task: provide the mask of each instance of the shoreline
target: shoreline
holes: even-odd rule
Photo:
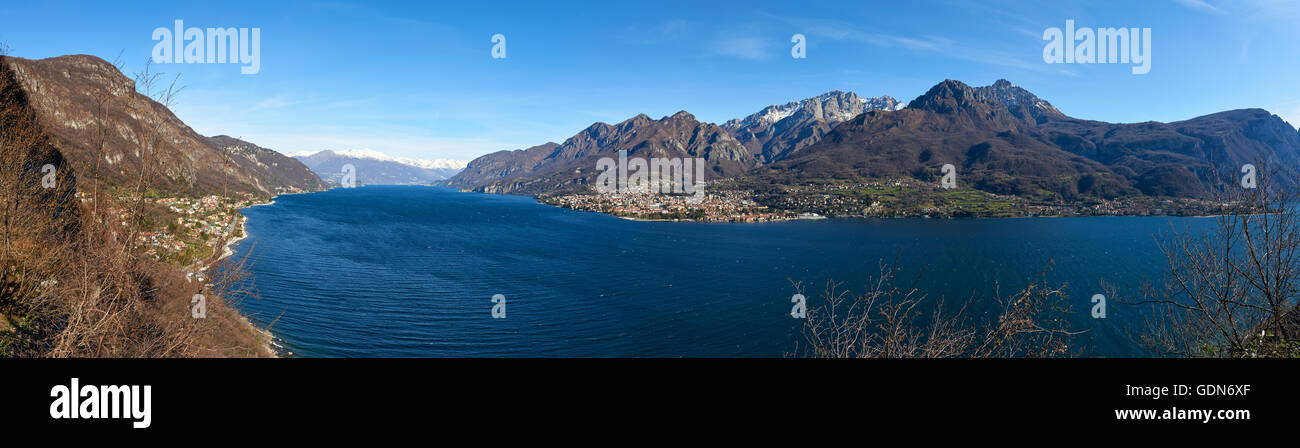
[[[232,310],[239,316],[241,321],[259,338],[261,353],[270,358],[280,358],[281,354],[275,341],[275,334],[268,328],[261,328],[239,309],[232,306]],[[231,235],[234,230],[238,230],[241,236],[237,237],[228,237],[220,244],[222,253],[200,270],[205,272],[217,265],[218,262],[234,255],[234,246],[249,237],[245,224],[249,220],[247,216],[237,212],[238,217],[226,234]],[[269,202],[251,205],[247,208],[276,204],[273,197]]]
[[[222,246],[222,255],[212,262],[214,263],[234,255],[233,246],[243,240],[249,238],[244,223],[247,219],[247,217],[240,218],[234,225],[240,232],[242,236],[231,238],[226,238]]]
[[[1182,218],[1210,218],[1228,216],[1223,214],[1202,215],[1142,214],[1096,214],[1092,215],[1076,214],[1030,214],[1015,216],[928,216],[924,215],[912,216],[854,216],[818,215],[814,217],[797,216],[788,218],[747,222],[694,220],[686,219],[664,219],[640,218],[633,216],[624,216],[602,211],[568,207],[561,205],[551,204],[541,201],[538,195],[528,194],[500,193],[489,193],[457,188],[442,187],[431,185],[409,185],[413,186],[426,186],[452,189],[462,193],[508,196],[525,197],[532,199],[536,204],[570,210],[593,213],[631,221],[650,222],[714,223],[723,224],[731,223],[738,224],[760,224],[812,220],[863,219],[878,219],[882,220],[899,219],[930,219],[953,220],[980,219],[1023,219],[1046,218],[1089,218],[1112,217]],[[395,184],[392,186],[408,186]],[[802,215],[802,212],[792,212]]]
[[[756,221],[709,221],[705,220],[644,218],[633,216],[627,216],[594,210],[566,207],[543,202],[534,196],[525,196],[532,198],[536,204],[557,208],[598,214],[635,222],[669,222],[692,223],[733,224],[762,224],[801,221],[836,220],[849,219],[876,219],[881,220],[904,219],[974,220],[979,219],[989,219],[993,220],[1006,219],[1030,219],[1075,218],[1134,217],[1157,218],[1215,218],[1229,215],[1194,215],[1108,214],[1086,215],[1079,214],[1069,215],[1034,215],[1012,216],[861,216],[840,216],[832,215],[798,216],[781,219],[772,219]]]
[[[556,208],[598,214],[629,221],[656,222],[710,223],[725,224],[757,224],[796,221],[870,220],[905,219],[948,219],[952,220],[975,219],[1015,219],[1038,218],[1077,218],[1130,217],[1165,218],[1208,218],[1204,216],[1150,215],[1044,215],[987,217],[974,216],[964,217],[890,217],[808,215],[793,216],[788,219],[756,222],[715,222],[674,219],[649,219],[618,215],[604,212],[571,208],[542,202],[535,196],[501,194],[505,196],[526,196],[533,200],[535,204],[544,205]],[[263,328],[256,324],[240,309],[234,310],[259,340],[261,355],[274,359],[293,355],[277,342],[275,333],[269,328]],[[238,229],[242,236],[228,238],[222,245],[222,254],[213,260],[209,267],[218,261],[235,255],[235,246],[251,236],[247,229],[248,217],[239,212],[239,219],[233,225],[231,231]],[[244,209],[277,204],[273,198],[267,202],[250,205]],[[319,193],[327,190],[293,194],[308,194]],[[435,188],[441,188],[436,186],[416,185]],[[476,193],[472,192],[459,191],[463,193]]]

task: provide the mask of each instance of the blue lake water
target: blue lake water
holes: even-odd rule
[[[646,357],[781,356],[794,350],[802,321],[791,318],[792,279],[808,285],[811,306],[828,279],[860,292],[883,261],[899,260],[906,276],[921,274],[920,287],[932,298],[942,297],[949,307],[969,301],[974,316],[987,310],[997,289],[1009,296],[1050,265],[1049,282],[1066,284],[1075,310],[1074,329],[1087,330],[1074,344],[1087,356],[1132,356],[1140,353],[1120,335],[1134,313],[1112,304],[1105,320],[1089,318],[1092,294],[1103,293],[1102,282],[1135,291],[1143,280],[1159,280],[1163,261],[1152,236],[1165,229],[1208,226],[1204,218],[1121,217],[931,220],[838,219],[756,224],[641,222],[541,205],[526,197],[475,194],[430,187],[371,186],[278,197],[275,204],[246,209],[248,237],[236,246],[236,257],[251,253],[252,271],[260,297],[237,303],[244,313],[262,327],[271,323],[279,344],[299,357],[456,357],[469,356]],[[493,319],[493,295],[506,297],[506,318]]]

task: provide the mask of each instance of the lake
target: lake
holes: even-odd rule
[[[476,194],[431,187],[369,186],[279,197],[274,204],[246,209],[248,238],[236,245],[236,258],[249,254],[258,297],[238,301],[239,309],[261,327],[271,323],[278,344],[298,357],[779,357],[794,350],[803,321],[791,317],[792,280],[807,284],[810,308],[820,302],[819,292],[829,279],[859,293],[885,262],[899,261],[905,276],[920,276],[920,286],[933,300],[941,297],[949,307],[968,302],[973,317],[990,310],[995,291],[1009,296],[1047,269],[1049,283],[1065,284],[1075,311],[1073,329],[1087,331],[1074,342],[1084,356],[1130,356],[1142,354],[1121,335],[1136,313],[1111,303],[1106,320],[1089,317],[1090,299],[1106,283],[1134,293],[1143,280],[1159,280],[1164,263],[1152,235],[1172,228],[1209,226],[1206,218],[1115,217],[990,219],[826,219],[754,224],[643,222],[541,205],[526,197]],[[493,318],[495,295],[505,297],[504,318]]]

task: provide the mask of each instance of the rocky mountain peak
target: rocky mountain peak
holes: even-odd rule
[[[1046,101],[1005,79],[1000,79],[990,86],[973,87],[956,80],[946,79],[909,103],[908,107],[928,110],[941,113],[952,113],[987,106],[1005,110],[1017,118],[1033,122],[1041,122],[1051,118],[1062,118],[1066,116]]]
[[[913,100],[908,104],[907,108],[923,109],[943,113],[951,113],[956,111],[960,108],[972,107],[978,100],[972,88],[966,84],[952,79],[946,79],[931,88],[924,94]]]
[[[903,107],[900,101],[888,96],[863,98],[853,92],[833,90],[814,97],[779,105],[768,106],[756,113],[743,118],[729,120],[720,126],[734,133],[741,130],[758,128],[772,125],[793,116],[796,120],[823,120],[833,124],[848,120],[866,111],[873,110],[897,110]]]
[[[875,110],[895,111],[902,108],[902,103],[889,96],[863,98],[853,92],[832,90],[817,96],[780,105],[772,105],[746,117],[727,121],[720,126],[766,162],[778,159],[815,142],[833,127],[865,112]]]
[[[694,115],[684,110],[682,110],[664,119],[668,119],[677,120],[679,121],[684,120],[695,121],[696,119]]]
[[[1022,118],[1031,118],[1037,121],[1048,117],[1057,118],[1066,116],[1048,102],[1039,98],[1027,90],[1015,85],[1005,79],[1000,79],[990,86],[978,87],[974,89],[976,93],[982,100],[997,102],[1005,106],[1014,114]]]

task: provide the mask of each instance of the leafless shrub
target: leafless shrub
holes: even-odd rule
[[[931,310],[923,306],[927,296],[917,286],[917,281],[900,283],[901,268],[883,263],[865,294],[855,295],[830,281],[822,294],[823,304],[809,310],[802,331],[803,340],[793,355],[799,356],[837,358],[1051,357],[1068,355],[1070,338],[1080,333],[1070,331],[1065,317],[1070,311],[1066,296],[1061,289],[1049,288],[1041,278],[1013,296],[997,299],[1000,310],[991,321],[980,324],[968,317],[966,306],[949,313],[942,301],[936,302]],[[802,294],[804,289],[800,282],[793,285],[797,293]]]
[[[248,274],[243,263],[218,270],[223,273],[211,283],[206,318],[194,318],[190,311],[190,298],[204,287],[188,280],[176,267],[157,262],[135,253],[143,193],[148,187],[148,156],[126,205],[99,189],[98,165],[80,176],[89,180],[89,194],[44,132],[12,70],[0,54],[0,356],[103,357],[216,356],[266,356],[260,337],[237,313],[220,299],[220,294],[237,292],[222,285],[242,279]],[[103,94],[96,98],[100,156],[105,150],[108,104],[116,99]],[[41,181],[43,164],[57,164],[57,188],[45,188]],[[167,143],[159,131],[147,139],[146,157]],[[161,94],[165,104],[178,91],[174,83]],[[125,205],[129,218],[124,221],[114,210]],[[86,201],[76,200],[79,188]]]
[[[1120,302],[1140,306],[1145,313],[1143,327],[1130,331],[1130,336],[1156,356],[1203,357],[1300,357],[1296,307],[1300,288],[1300,212],[1292,173],[1266,170],[1260,163],[1256,188],[1244,188],[1234,183],[1221,185],[1215,197],[1229,212],[1215,218],[1208,232],[1173,228],[1155,237],[1167,263],[1165,278],[1160,283],[1144,285],[1140,298]]]

